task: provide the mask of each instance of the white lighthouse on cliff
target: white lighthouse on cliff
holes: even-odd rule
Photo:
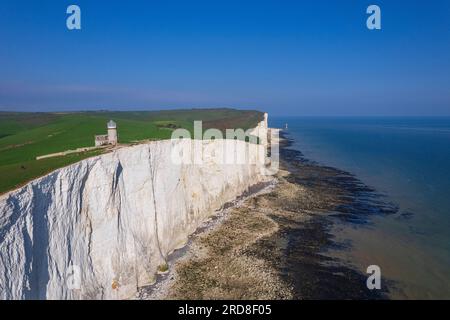
[[[112,120],[111,120],[107,123],[108,139],[109,143],[113,145],[116,145],[118,140],[117,137],[117,127],[116,123]]]

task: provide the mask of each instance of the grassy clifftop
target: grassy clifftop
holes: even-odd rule
[[[37,156],[94,145],[94,135],[106,134],[106,122],[112,118],[118,125],[119,142],[125,144],[148,139],[169,139],[174,128],[186,128],[192,132],[194,120],[202,120],[204,129],[211,128],[225,129],[230,128],[241,128],[245,129],[253,127],[263,118],[263,113],[256,111],[246,111],[230,109],[193,109],[189,110],[118,112],[103,111],[93,112],[53,113],[24,113],[0,112],[0,194],[15,188],[28,181],[43,175],[56,169],[100,153],[100,150],[41,160],[35,160]]]

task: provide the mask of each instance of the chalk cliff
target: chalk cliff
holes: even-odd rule
[[[187,239],[206,218],[211,215],[225,203],[234,199],[256,183],[270,179],[264,175],[264,147],[235,140],[220,140],[206,141],[183,139],[174,141],[159,141],[118,149],[110,153],[88,159],[61,169],[34,181],[19,189],[0,197],[0,299],[119,299],[132,297],[138,287],[153,283],[158,266],[163,265],[168,254],[186,243]],[[204,150],[203,163],[178,163],[172,159],[176,148]],[[245,163],[222,163],[214,160],[214,155],[222,153],[225,146],[227,157],[247,154],[248,158]],[[198,151],[191,154],[198,157]]]

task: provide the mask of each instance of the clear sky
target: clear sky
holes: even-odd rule
[[[217,0],[202,1],[136,0],[121,1],[111,0],[2,0],[0,4],[0,110],[45,111],[101,109],[124,110],[205,107],[229,107],[258,109],[282,115],[450,115],[450,0],[411,1],[399,0],[380,1],[348,0],[273,1]],[[82,13],[82,31],[69,31],[66,27],[66,8],[71,4],[80,5]],[[366,28],[366,8],[371,4],[380,5],[382,13],[382,31],[371,31]]]

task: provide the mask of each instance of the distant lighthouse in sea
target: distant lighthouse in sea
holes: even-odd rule
[[[285,126],[285,130],[288,130],[288,124],[286,122]]]

